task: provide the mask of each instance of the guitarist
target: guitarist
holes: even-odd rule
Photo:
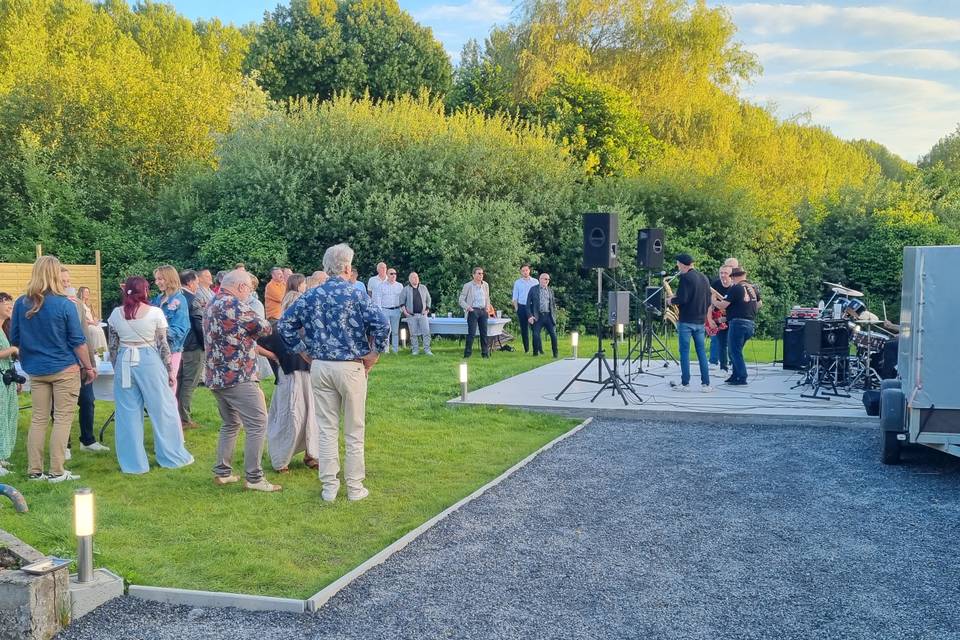
[[[718,298],[714,294],[707,324],[716,328],[716,332],[711,336],[709,359],[710,364],[719,365],[721,370],[725,372],[729,371],[728,362],[728,328],[725,311],[716,305]],[[730,276],[732,270],[731,266],[724,265],[720,267],[717,278],[711,284],[712,289],[723,299],[727,294],[733,283]]]
[[[706,392],[714,391],[710,385],[708,357],[705,347],[705,323],[711,300],[709,282],[708,278],[693,267],[693,259],[689,254],[681,253],[676,258],[677,267],[680,273],[678,293],[668,300],[668,304],[676,304],[680,310],[677,326],[679,344],[681,371],[681,386],[671,386],[680,391],[690,391],[690,343],[692,338],[697,354],[701,380],[701,391]]]
[[[754,285],[746,281],[746,274],[741,267],[736,267],[731,273],[733,284],[729,289],[725,300],[715,303],[727,311],[729,326],[729,346],[733,373],[725,382],[731,385],[747,385],[747,370],[743,354],[744,344],[754,335],[756,314],[759,306],[757,291]]]

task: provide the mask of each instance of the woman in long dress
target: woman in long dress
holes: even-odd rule
[[[272,467],[279,472],[288,472],[290,462],[295,454],[304,451],[304,464],[315,470],[318,466],[318,433],[310,373],[310,366],[299,354],[291,352],[279,335],[275,332],[266,339],[269,349],[278,359],[281,371],[280,380],[273,395],[268,415],[267,438]],[[288,278],[287,291],[281,303],[281,311],[285,312],[306,289],[305,279],[302,274],[293,274]]]
[[[77,298],[82,305],[83,311],[83,323],[84,333],[90,348],[93,352],[102,357],[108,348],[106,337],[101,327],[99,318],[95,317],[90,306],[90,291],[89,287],[83,286],[77,290]]]
[[[0,380],[0,477],[10,473],[7,466],[16,441],[19,409],[17,397],[21,385],[14,383],[6,385]],[[10,345],[7,334],[12,316],[13,302],[13,297],[4,292],[0,292],[0,374],[5,371],[14,369],[13,358],[18,354],[18,348]]]
[[[144,446],[144,407],[148,413],[153,427],[154,447],[157,463],[163,468],[177,468],[190,464],[195,460],[185,448],[176,399],[170,384],[171,377],[170,350],[167,334],[167,322],[163,312],[148,303],[149,285],[144,277],[130,277],[123,285],[122,306],[115,308],[108,319],[110,352],[115,371],[114,384],[117,458],[123,473],[141,474],[149,471],[149,464]]]

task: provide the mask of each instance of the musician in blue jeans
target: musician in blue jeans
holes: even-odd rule
[[[680,272],[678,293],[668,300],[668,304],[676,304],[680,311],[677,326],[679,344],[681,371],[681,385],[673,387],[680,391],[689,391],[690,374],[690,341],[693,340],[697,355],[701,378],[701,392],[711,392],[709,373],[709,365],[705,343],[705,323],[711,299],[710,286],[707,277],[693,267],[693,258],[688,254],[679,254],[676,259],[677,267]]]
[[[746,385],[748,375],[743,352],[745,343],[754,335],[756,314],[759,307],[758,297],[755,286],[746,281],[746,274],[741,268],[737,267],[731,273],[733,284],[727,292],[726,299],[715,303],[720,308],[726,310],[729,328],[729,346],[733,373],[725,382],[730,385],[739,386]]]

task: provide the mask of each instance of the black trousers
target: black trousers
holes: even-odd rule
[[[474,308],[467,313],[468,331],[464,353],[464,357],[469,357],[472,353],[473,342],[479,330],[481,350],[483,356],[488,356],[487,331],[487,323],[488,317],[486,309],[478,309]]]
[[[529,351],[529,336],[530,330],[529,319],[530,315],[529,315],[526,304],[518,304],[517,311],[517,315],[520,328],[523,346],[525,353]]]
[[[80,434],[80,442],[84,445],[92,445],[96,440],[94,429],[95,397],[92,382],[88,384],[81,384],[78,399]],[[70,443],[68,439],[68,447],[70,447]]]
[[[558,345],[555,321],[551,313],[542,313],[537,321],[533,324],[533,343],[534,355],[543,354],[542,335],[542,330],[546,329],[551,340],[552,352],[554,357],[558,357]]]

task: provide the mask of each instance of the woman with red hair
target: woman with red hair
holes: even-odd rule
[[[193,463],[193,458],[184,446],[184,440],[175,397],[171,385],[170,346],[167,337],[167,321],[162,309],[150,305],[148,297],[149,285],[146,279],[141,277],[130,277],[124,283],[122,289],[122,306],[114,309],[108,320],[110,355],[115,367],[114,390],[116,409],[116,451],[121,470],[125,473],[143,474],[150,470],[144,444],[144,426],[143,413],[145,407],[153,426],[156,461],[163,468],[177,468]]]

